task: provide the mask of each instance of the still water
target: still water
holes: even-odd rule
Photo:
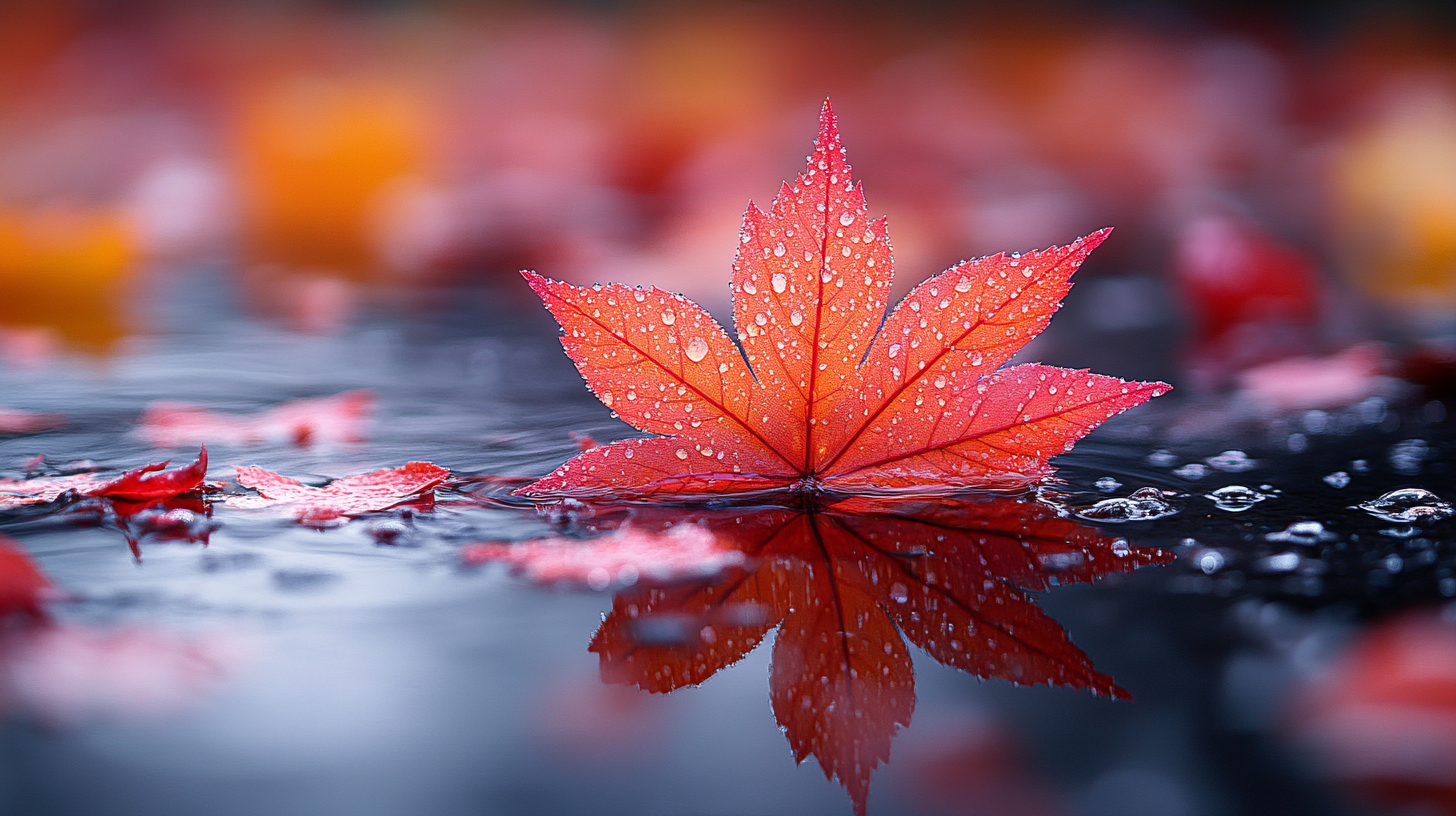
[[[1057,462],[1064,482],[1027,494],[890,505],[536,508],[506,498],[511,479],[544,474],[577,451],[573,432],[608,441],[630,433],[585,391],[523,285],[400,296],[347,332],[300,336],[243,313],[221,280],[202,274],[162,281],[136,299],[146,330],[107,356],[0,370],[5,405],[66,414],[62,430],[0,438],[0,476],[20,476],[38,453],[58,469],[86,459],[108,469],[195,456],[195,449],[154,449],[135,432],[146,404],[165,398],[243,414],[295,399],[369,388],[379,399],[365,443],[211,445],[213,480],[231,482],[233,466],[254,464],[313,482],[424,459],[448,468],[458,477],[430,506],[387,511],[322,529],[216,505],[185,530],[146,528],[96,501],[0,514],[0,531],[22,544],[61,591],[49,628],[6,633],[0,661],[8,718],[0,729],[0,812],[27,814],[849,814],[862,804],[875,814],[1196,814],[1450,812],[1456,798],[1456,730],[1447,698],[1456,691],[1454,546],[1438,498],[1452,498],[1452,439],[1439,404],[1411,395],[1259,422],[1225,422],[1219,408],[1176,395],[1114,420]],[[739,556],[702,575],[612,574],[604,581],[535,582],[527,571],[461,558],[468,544],[564,536],[588,541],[634,529],[669,534],[688,525],[711,532]],[[1054,326],[1037,354],[1126,376],[1167,376],[1147,356],[1082,360]],[[1363,508],[1398,487],[1434,491]]]

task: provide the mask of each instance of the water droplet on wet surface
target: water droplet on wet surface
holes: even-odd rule
[[[1099,501],[1089,507],[1075,510],[1076,515],[1091,520],[1111,522],[1147,521],[1162,518],[1176,514],[1178,510],[1168,501],[1163,491],[1153,487],[1145,487],[1134,491],[1125,498],[1110,498]]]
[[[775,293],[782,293],[786,291],[787,285],[787,276],[783,273],[774,273],[771,278],[771,282],[772,288]]]
[[[1402,475],[1416,475],[1421,472],[1424,461],[1430,453],[1429,445],[1424,439],[1408,439],[1392,445],[1388,452],[1388,460],[1393,470]]]
[[[1357,507],[1382,520],[1405,523],[1419,521],[1437,521],[1452,516],[1453,506],[1429,491],[1419,488],[1405,488],[1389,492],[1376,499],[1359,504]]]
[[[1159,449],[1146,457],[1146,462],[1153,467],[1168,468],[1173,467],[1177,461],[1177,457],[1171,451]]]
[[[1255,569],[1260,572],[1277,573],[1291,572],[1298,568],[1301,562],[1300,554],[1290,551],[1259,558],[1255,563]]]
[[[1311,545],[1335,540],[1337,536],[1327,530],[1321,522],[1308,520],[1302,520],[1290,524],[1282,531],[1265,534],[1265,540],[1273,542],[1283,542],[1307,545]]]
[[[1098,490],[1109,493],[1121,487],[1122,483],[1110,476],[1105,476],[1098,479],[1094,484]]]
[[[1211,575],[1224,567],[1226,563],[1226,559],[1224,555],[1217,550],[1205,550],[1197,555],[1194,561],[1200,570],[1207,575]]]
[[[689,342],[686,348],[686,355],[692,362],[700,362],[707,356],[709,349],[707,342],[703,338],[694,336]]]
[[[849,226],[853,224],[855,220],[855,216],[852,212],[846,211],[839,216],[839,223],[843,226]]]
[[[1258,503],[1266,500],[1269,496],[1242,485],[1229,485],[1215,490],[1205,495],[1220,509],[1232,512],[1240,512],[1248,510]]]
[[[1182,478],[1192,481],[1201,480],[1207,473],[1208,467],[1200,463],[1189,463],[1173,470],[1174,474]]]
[[[1204,460],[1207,465],[1219,471],[1233,473],[1245,472],[1251,470],[1257,466],[1257,462],[1249,458],[1246,453],[1240,450],[1227,450],[1217,455],[1209,457]]]

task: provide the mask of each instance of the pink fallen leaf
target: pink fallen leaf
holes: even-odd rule
[[[746,564],[744,553],[720,545],[713,533],[698,524],[681,524],[662,534],[627,526],[608,537],[589,542],[560,537],[554,537],[519,543],[485,543],[466,546],[462,551],[462,560],[471,565],[492,561],[504,562],[537,583],[567,582],[586,585],[599,590],[614,584],[631,585],[641,578],[663,581],[710,577],[728,568]]]
[[[0,408],[0,434],[27,434],[50,430],[63,426],[66,422],[61,414],[36,412],[13,409]]]
[[[399,468],[377,470],[369,473],[340,478],[323,487],[315,487],[258,467],[241,465],[237,469],[238,485],[256,490],[259,496],[230,496],[225,499],[228,506],[245,509],[269,508],[287,506],[300,521],[324,521],[388,509],[426,496],[449,476],[449,470],[427,462],[411,462]]]
[[[1293,357],[1247,369],[1239,376],[1240,394],[1249,400],[1279,412],[1340,408],[1379,394],[1389,381],[1382,374],[1386,358],[1379,344],[1359,344],[1332,355],[1320,357]]]
[[[260,412],[238,415],[217,413],[201,406],[175,402],[155,402],[148,406],[143,415],[137,432],[146,442],[159,447],[177,447],[204,442],[236,446],[249,446],[267,443],[290,443],[298,445],[363,442],[366,438],[366,424],[375,404],[375,394],[366,390],[356,390],[325,397],[295,400]]]
[[[87,498],[101,497],[134,500],[159,499],[195,492],[203,486],[208,464],[207,450],[204,446],[193,465],[165,472],[168,462],[155,463],[132,469],[112,478],[93,473],[56,477],[41,477],[30,479],[0,479],[0,510],[27,505],[50,503],[70,491]]]

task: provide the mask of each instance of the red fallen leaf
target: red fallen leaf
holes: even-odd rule
[[[425,462],[411,462],[399,468],[387,469],[337,479],[324,487],[313,487],[258,467],[240,465],[236,470],[239,485],[257,490],[260,496],[228,496],[225,500],[230,507],[249,509],[289,505],[300,521],[324,521],[387,509],[425,496],[449,476],[447,469]]]
[[[197,460],[187,467],[163,472],[169,462],[155,463],[132,469],[110,479],[94,473],[57,477],[42,477],[20,480],[0,479],[0,510],[26,505],[49,503],[72,491],[85,498],[101,497],[134,500],[166,498],[196,491],[203,487],[208,464],[207,450],[203,446]]]
[[[291,442],[301,447],[316,443],[356,443],[366,440],[365,425],[374,408],[375,396],[368,390],[355,390],[327,397],[296,400],[257,413],[242,415],[219,414],[203,407],[184,403],[158,402],[150,404],[144,412],[137,432],[146,442],[159,447],[176,447],[205,442],[237,446],[249,446],[272,442]]]
[[[1381,811],[1456,814],[1456,625],[1432,612],[1407,613],[1363,631],[1333,662],[1326,672],[1295,695],[1295,713],[1285,725],[1321,760],[1325,774],[1354,788]]]
[[[906,639],[938,661],[981,677],[1021,684],[1063,685],[1117,698],[1130,696],[1071,642],[1063,628],[1032,602],[1025,592],[1069,582],[1089,582],[1107,574],[1172,560],[1171,554],[1102,535],[1029,500],[999,498],[915,503],[855,498],[819,509],[724,510],[678,515],[677,522],[703,526],[744,555],[748,562],[713,579],[673,585],[644,582],[613,597],[613,610],[592,639],[604,680],[662,693],[700,683],[744,657],[777,628],[770,679],[771,705],[799,762],[814,754],[827,777],[838,779],[863,815],[872,771],[888,758],[897,728],[909,725],[915,702],[914,675]],[[653,522],[638,513],[634,524]]]
[[[49,580],[43,575],[25,550],[19,544],[0,534],[0,621],[16,613],[38,619],[44,617],[45,613],[41,603],[51,586]]]
[[[0,408],[0,434],[26,434],[55,429],[64,425],[66,421],[61,414],[35,412]]]
[[[1312,261],[1298,250],[1279,243],[1252,226],[1224,216],[1208,216],[1193,222],[1180,235],[1174,267],[1175,279],[1185,303],[1195,314],[1202,344],[1213,343],[1241,325],[1268,326],[1275,324],[1309,325],[1319,316],[1322,294]]]
[[[180,495],[200,489],[205,479],[208,463],[207,451],[204,445],[200,451],[199,458],[189,467],[163,472],[169,462],[154,463],[130,470],[90,491],[83,491],[82,495],[134,500],[156,499]]]
[[[526,496],[600,498],[719,493],[798,487],[862,493],[902,490],[950,492],[972,487],[1022,487],[1054,472],[1048,461],[1111,416],[1170,388],[1035,364],[999,368],[1047,325],[1082,261],[1109,233],[1105,229],[1066,246],[1020,255],[995,255],[959,264],[919,285],[886,317],[884,300],[893,276],[886,220],[869,220],[861,187],[853,183],[832,111],[826,101],[813,154],[795,184],[784,186],[767,214],[751,204],[744,220],[732,288],[740,351],[723,328],[697,304],[661,290],[613,284],[583,288],[523,273],[564,330],[562,344],[599,399],[635,428],[665,436],[621,441],[585,452],[520,492]]]
[[[741,566],[746,562],[743,553],[720,545],[713,533],[696,525],[678,524],[662,535],[633,527],[623,527],[610,536],[588,542],[558,537],[512,544],[488,543],[470,545],[462,549],[462,557],[467,564],[501,561],[522,572],[531,580],[542,583],[569,582],[584,584],[600,590],[613,584],[630,585],[642,578],[663,582],[714,575],[731,566]]]

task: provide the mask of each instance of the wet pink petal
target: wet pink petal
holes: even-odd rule
[[[338,479],[323,487],[313,487],[259,467],[241,466],[237,468],[239,485],[258,490],[259,496],[229,496],[224,500],[229,507],[251,509],[288,506],[301,521],[324,521],[387,509],[426,496],[450,475],[447,469],[425,462],[411,462],[399,468],[385,469]]]
[[[681,524],[661,534],[630,527],[623,528],[610,536],[592,541],[556,537],[518,543],[486,543],[470,545],[462,549],[462,557],[468,565],[492,561],[504,562],[533,581],[541,583],[567,582],[603,589],[613,584],[631,585],[641,578],[666,581],[714,575],[728,568],[746,564],[744,553],[721,546],[711,531],[694,524]]]
[[[1388,382],[1381,374],[1385,359],[1380,346],[1373,344],[1361,344],[1332,355],[1321,357],[1294,357],[1248,369],[1239,376],[1240,394],[1247,399],[1281,412],[1302,410],[1339,408],[1379,394]]]

